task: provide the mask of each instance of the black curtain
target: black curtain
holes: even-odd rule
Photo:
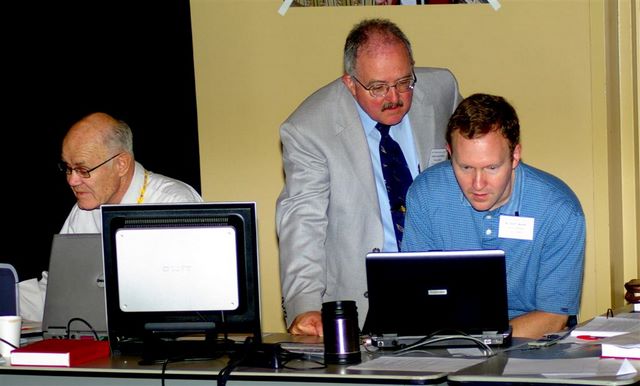
[[[137,159],[149,170],[185,181],[200,191],[200,178],[194,71],[189,2],[184,0],[143,1],[139,0],[17,1],[0,4],[3,22],[1,27],[3,72],[1,92],[5,103],[3,110],[3,153],[6,164],[0,199],[2,218],[0,222],[0,262],[8,262],[16,267],[21,280],[39,276],[40,272],[47,269],[52,235],[58,232],[75,201],[63,175],[56,170],[56,163],[60,158],[61,141],[67,129],[76,121],[88,113],[101,110],[127,122],[134,132],[134,151]]]

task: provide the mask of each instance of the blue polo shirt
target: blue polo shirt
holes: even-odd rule
[[[506,254],[507,286],[510,319],[535,310],[559,314],[577,315],[579,306],[584,265],[585,237],[585,219],[580,203],[570,188],[558,178],[521,162],[516,168],[514,186],[508,203],[492,211],[477,211],[470,204],[459,187],[450,160],[429,167],[415,179],[407,194],[407,209],[402,251],[450,250],[463,249],[503,249]],[[504,220],[520,216],[532,226],[532,235],[522,238],[500,233],[500,216],[505,216]],[[479,277],[479,289],[483,280]]]

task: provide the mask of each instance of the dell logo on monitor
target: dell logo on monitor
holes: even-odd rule
[[[162,272],[167,272],[165,273],[174,272],[190,272],[192,267],[191,265],[165,265],[163,266],[162,267]]]

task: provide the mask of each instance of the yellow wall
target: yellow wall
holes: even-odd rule
[[[344,38],[354,24],[365,17],[388,17],[397,23],[412,40],[417,66],[449,67],[457,76],[463,95],[484,92],[503,95],[515,105],[521,120],[524,161],[559,176],[573,188],[583,205],[587,222],[587,252],[581,318],[593,317],[611,307],[612,293],[611,285],[610,234],[617,224],[610,224],[609,181],[616,172],[609,167],[611,154],[608,146],[607,125],[615,124],[606,96],[608,76],[606,18],[610,11],[605,0],[499,0],[503,7],[497,12],[488,5],[437,5],[427,6],[290,8],[284,17],[277,13],[282,0],[191,0],[199,127],[203,196],[208,201],[256,201],[258,205],[263,327],[264,331],[283,331],[278,270],[278,256],[274,217],[275,201],[283,183],[278,127],[303,99],[319,87],[341,75],[341,58]],[[628,279],[623,272],[614,283]]]
[[[639,51],[638,28],[640,2],[636,0],[621,0],[607,4],[607,27],[609,31],[607,57],[609,64],[607,87],[608,100],[613,99],[616,103],[608,102],[608,136],[609,195],[609,216],[612,226],[610,230],[610,263],[612,270],[612,302],[616,307],[624,304],[623,298],[625,291],[623,286],[619,284],[639,276],[640,252],[638,243],[640,239],[640,178],[638,116],[638,67],[637,56]]]

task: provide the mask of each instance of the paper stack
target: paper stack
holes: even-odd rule
[[[600,316],[594,318],[585,324],[576,328],[571,332],[571,336],[576,337],[585,336],[598,337],[600,338],[616,336],[632,332],[640,331],[640,319],[621,317],[604,317]]]

